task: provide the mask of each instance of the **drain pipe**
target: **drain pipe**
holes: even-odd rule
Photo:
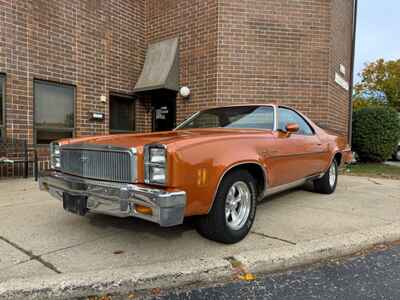
[[[353,109],[352,102],[354,83],[353,84],[354,78],[355,57],[356,35],[357,26],[358,6],[358,0],[354,0],[353,5],[353,18],[352,39],[351,59],[351,63],[350,70],[351,70],[350,77],[349,101],[349,109],[348,130],[348,144],[351,145],[352,141],[352,121]]]

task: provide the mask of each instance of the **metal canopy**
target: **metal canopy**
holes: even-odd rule
[[[179,53],[178,38],[175,38],[150,44],[147,51],[143,70],[135,87],[134,92],[140,92],[164,89],[175,91],[179,91]]]

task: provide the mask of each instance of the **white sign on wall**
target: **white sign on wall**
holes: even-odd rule
[[[346,75],[346,69],[344,65],[343,64],[339,64],[341,65],[339,66],[341,74]]]
[[[340,74],[336,73],[335,74],[335,82],[347,91],[349,91],[349,84]]]

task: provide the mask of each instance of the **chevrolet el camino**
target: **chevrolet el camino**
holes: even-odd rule
[[[123,217],[135,217],[155,222],[164,227],[182,224],[185,217],[195,216],[197,231],[207,238],[224,243],[236,243],[247,235],[255,220],[257,202],[272,194],[311,182],[316,192],[327,194],[334,193],[338,180],[338,168],[351,160],[351,151],[344,138],[323,130],[304,115],[289,107],[273,105],[240,105],[208,109],[198,112],[177,127],[174,131],[145,134],[129,134],[79,138],[58,141],[51,144],[51,168],[42,173],[39,180],[40,187],[61,201],[65,210],[82,216],[90,212]]]

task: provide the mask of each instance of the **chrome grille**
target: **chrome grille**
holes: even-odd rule
[[[136,154],[134,149],[117,148],[99,145],[83,145],[79,146],[75,145],[67,145],[62,147],[61,148],[61,171],[65,173],[78,176],[92,179],[112,181],[115,182],[132,182],[136,180]]]

